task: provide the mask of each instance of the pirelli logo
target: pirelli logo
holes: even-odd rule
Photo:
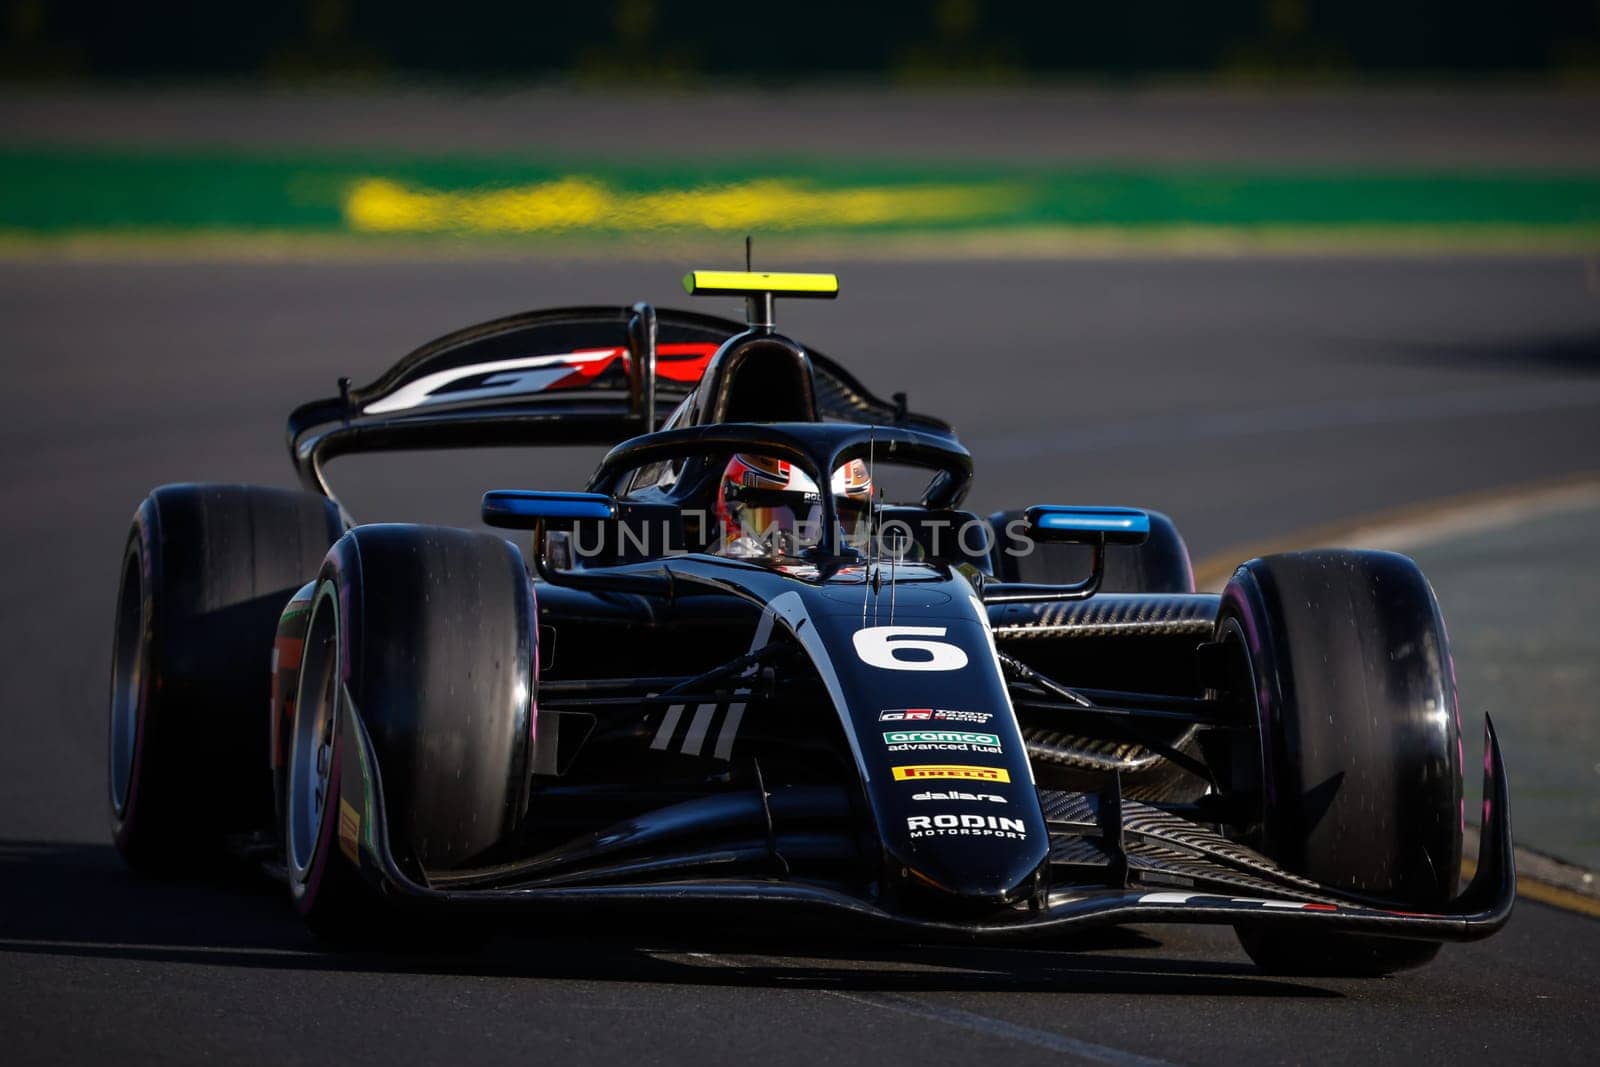
[[[896,766],[892,768],[894,780],[961,779],[996,782],[1010,782],[1010,776],[1006,768],[963,765],[913,765],[909,766]]]

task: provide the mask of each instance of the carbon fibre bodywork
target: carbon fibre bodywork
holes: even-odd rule
[[[1106,534],[1100,531],[1085,580],[1055,587],[1000,581],[1002,543],[992,532],[982,551],[929,549],[918,521],[960,522],[973,462],[946,424],[876,398],[835,364],[766,329],[644,307],[537,312],[458,332],[418,351],[372,385],[297,409],[290,422],[290,449],[307,487],[328,492],[321,465],[346,450],[614,440],[644,430],[611,451],[579,497],[534,499],[525,522],[513,493],[484,512],[498,524],[533,529],[530,569],[539,626],[523,824],[516,833],[447,865],[429,864],[389,819],[384,767],[403,757],[347,691],[337,778],[344,851],[389,900],[416,907],[575,909],[771,906],[900,935],[1017,941],[1122,922],[1201,922],[1300,927],[1436,941],[1484,937],[1504,923],[1515,895],[1505,774],[1492,727],[1486,728],[1484,846],[1474,882],[1445,908],[1422,912],[1301,877],[1253,849],[1236,779],[1254,738],[1217,667],[1218,596],[1183,592],[1096,592]],[[881,512],[904,521],[918,551],[890,564],[844,546],[828,495],[822,497],[824,537],[808,558],[777,566],[710,554],[680,514],[718,457],[748,452],[799,464],[819,483],[849,459],[907,461],[934,474],[918,501]],[[575,539],[586,529],[607,550],[577,568],[546,559],[553,521]],[[630,529],[661,520],[671,552],[631,556],[616,549]],[[281,672],[303,632],[306,589],[283,616]],[[635,472],[669,467],[669,491],[629,494]],[[274,698],[275,739],[295,710]],[[1188,574],[1186,555],[1164,572]],[[677,406],[660,419],[656,398]]]

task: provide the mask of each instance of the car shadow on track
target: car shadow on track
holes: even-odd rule
[[[1342,996],[1329,988],[1264,977],[1241,961],[1180,958],[1142,931],[1112,930],[1042,948],[918,946],[842,940],[806,930],[775,936],[769,928],[737,930],[703,922],[690,925],[607,918],[551,936],[528,922],[503,924],[485,944],[465,951],[386,952],[330,950],[317,943],[285,904],[282,887],[243,871],[207,881],[153,881],[130,874],[110,845],[0,840],[0,955],[9,952],[252,968],[344,972],[399,973],[894,992],[977,991],[1323,998]]]
[[[1600,332],[1589,331],[1543,332],[1469,340],[1455,338],[1434,342],[1362,344],[1363,354],[1373,361],[1392,362],[1465,371],[1508,371],[1524,375],[1592,375],[1600,373]]]

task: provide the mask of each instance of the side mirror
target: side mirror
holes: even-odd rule
[[[534,530],[532,561],[534,575],[550,584],[604,591],[671,597],[673,585],[671,573],[581,574],[557,572],[546,557],[546,523],[559,520],[610,520],[618,518],[618,504],[610,495],[596,493],[513,490],[496,490],[485,493],[482,502],[482,520],[488,525],[502,528]]]
[[[1139,545],[1148,540],[1150,533],[1149,514],[1139,509],[1112,507],[1082,507],[1038,505],[1025,510],[1024,519],[1029,537],[1040,543],[1078,543],[1090,546],[1092,553],[1089,574],[1079,582],[1060,585],[1044,585],[1028,583],[999,583],[984,586],[981,597],[986,604],[1047,603],[1088,598],[1098,590],[1105,573],[1105,551],[1108,544]]]
[[[1040,542],[1097,543],[1138,545],[1148,541],[1151,527],[1148,513],[1139,509],[1116,507],[1082,507],[1051,505],[1037,505],[1027,509],[1024,515],[1028,534]]]
[[[513,529],[536,529],[549,520],[599,520],[615,518],[616,503],[606,494],[575,492],[556,492],[521,490],[495,490],[486,493],[482,500],[482,522],[493,527]]]

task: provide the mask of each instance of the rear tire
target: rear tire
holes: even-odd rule
[[[1291,871],[1406,911],[1439,911],[1456,895],[1461,857],[1462,809],[1461,741],[1456,689],[1445,629],[1431,588],[1411,559],[1393,553],[1325,550],[1264,557],[1241,565],[1224,591],[1216,638],[1232,649],[1243,702],[1259,723],[1262,820],[1250,843]],[[1425,964],[1437,954],[1438,943],[1345,934],[1313,934],[1285,928],[1239,926],[1238,935],[1248,955],[1267,972],[1296,974],[1378,975]]]
[[[124,550],[114,633],[110,699],[109,784],[112,830],[116,847],[130,866],[152,875],[183,871],[220,845],[223,833],[271,827],[272,799],[264,709],[268,706],[271,652],[279,614],[296,589],[313,573],[343,527],[336,507],[326,499],[306,493],[238,485],[175,485],[158,488],[139,506]]]
[[[371,742],[389,852],[405,878],[424,883],[429,873],[494,861],[513,837],[526,810],[532,762],[536,617],[531,584],[517,548],[496,536],[445,528],[383,525],[354,528],[329,551],[313,596],[291,736],[283,831],[291,894],[298,912],[318,935],[335,942],[442,947],[474,941],[480,930],[405,916],[374,889],[383,873],[360,869],[369,858],[356,839],[376,816],[347,768],[360,755],[350,749],[358,721]]]
[[[1106,547],[1105,569],[1099,591],[1117,593],[1187,593],[1195,590],[1191,561],[1187,547],[1171,519],[1161,512],[1148,511],[1151,521],[1150,537],[1141,545],[1112,544]],[[1049,584],[1065,584],[1081,581],[1088,573],[1091,557],[1089,546],[1066,543],[1035,543],[1028,555],[1012,555],[1006,550],[1014,545],[1008,533],[1009,524],[1023,519],[1023,511],[1008,511],[994,513],[989,519],[995,534],[993,563],[996,579],[1007,581]]]

